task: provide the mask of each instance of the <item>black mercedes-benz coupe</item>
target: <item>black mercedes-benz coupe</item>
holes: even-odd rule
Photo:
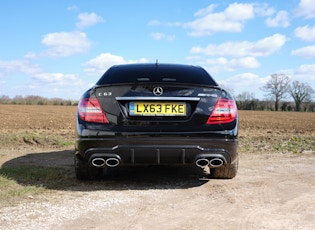
[[[238,168],[238,116],[236,104],[232,96],[217,84],[213,78],[201,67],[175,64],[156,64],[133,64],[113,66],[105,72],[96,85],[84,93],[79,103],[77,113],[77,135],[75,155],[75,171],[77,179],[93,179],[105,174],[109,169],[126,165],[172,165],[195,166],[208,171],[211,178],[229,179],[236,176]]]

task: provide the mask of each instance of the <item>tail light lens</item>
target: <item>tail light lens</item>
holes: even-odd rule
[[[82,120],[87,122],[104,123],[109,123],[107,118],[106,117],[104,112],[103,111],[97,98],[85,98],[81,100],[78,106],[78,111],[79,115]]]
[[[235,120],[235,119],[237,115],[237,107],[235,101],[232,99],[223,98],[219,98],[207,122],[207,124],[216,124],[229,123]]]

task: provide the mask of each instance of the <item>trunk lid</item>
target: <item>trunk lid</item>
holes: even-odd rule
[[[211,113],[222,93],[221,89],[217,87],[210,87],[172,84],[166,85],[161,85],[157,84],[147,85],[139,84],[135,85],[129,84],[116,85],[100,86],[93,89],[93,94],[98,100],[110,124],[118,126],[137,126],[164,125],[168,126],[199,125],[205,125]]]

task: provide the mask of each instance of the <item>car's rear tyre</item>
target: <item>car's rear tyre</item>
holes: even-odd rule
[[[76,178],[80,180],[90,180],[97,179],[101,177],[103,172],[103,168],[99,168],[91,166],[90,164],[78,158],[75,153],[74,159],[75,171]]]
[[[234,163],[230,164],[227,164],[217,168],[211,168],[210,171],[210,177],[216,179],[230,179],[234,178],[237,174],[238,168],[238,158]]]

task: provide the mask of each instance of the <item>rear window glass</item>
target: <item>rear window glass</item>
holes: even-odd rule
[[[162,64],[154,65],[156,64],[132,64],[128,65],[123,65],[111,67],[108,71],[107,70],[97,83],[97,85],[117,84],[136,83],[154,83],[158,82],[171,83],[190,84],[205,85],[212,85],[217,86],[217,84],[207,72],[203,68],[194,66],[184,65]]]

